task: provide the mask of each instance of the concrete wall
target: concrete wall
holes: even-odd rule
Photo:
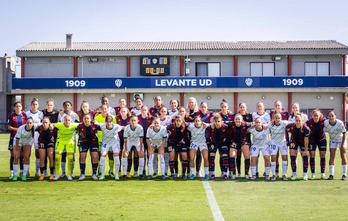
[[[288,71],[287,68],[287,57],[285,56],[278,56],[276,57],[281,57],[281,61],[274,61],[272,60],[272,56],[266,55],[268,56],[238,56],[238,76],[250,76],[251,74],[250,67],[250,63],[253,62],[274,62],[275,66],[275,76],[286,76]]]
[[[304,76],[305,70],[305,62],[330,62],[330,75],[342,75],[342,59],[343,58],[338,55],[305,55],[301,56],[297,55],[298,56],[292,56],[292,75],[297,76]]]
[[[63,57],[35,58],[29,57],[25,62],[25,77],[73,77],[73,64],[74,60],[73,57]],[[78,76],[82,78],[82,69],[83,71],[83,77],[94,77],[98,76],[103,77],[126,77],[127,73],[127,57],[97,57],[99,62],[89,62],[89,57],[80,57],[78,60]],[[342,58],[338,55],[297,55],[292,57],[292,75],[297,76],[304,76],[305,62],[330,62],[330,75],[342,75]],[[238,76],[250,76],[250,62],[274,62],[275,66],[275,76],[286,76],[288,65],[286,56],[276,56],[281,57],[281,61],[272,61],[272,55],[248,56],[242,56],[238,56]],[[190,56],[191,61],[186,64],[186,69],[190,70],[189,76],[196,76],[196,62],[220,62],[221,76],[234,76],[234,56]],[[170,76],[180,76],[180,56],[170,56]],[[130,61],[131,75],[132,77],[136,77],[140,76],[140,57],[131,57]]]
[[[196,63],[199,62],[216,62],[220,63],[220,67],[221,73],[220,71],[221,76],[233,76],[234,74],[234,56],[190,56],[188,57],[192,60],[190,62],[186,64],[186,69],[190,69],[190,73],[189,76],[192,77],[196,76]]]
[[[179,100],[180,102],[180,95],[177,93],[147,93],[145,94],[144,95],[144,101],[143,101],[145,105],[146,105],[150,108],[154,106],[154,98],[157,96],[161,96],[161,97],[163,101],[163,105],[167,107],[169,110],[170,106],[170,100],[175,99]]]
[[[70,101],[73,105],[73,94],[29,94],[24,96],[24,105],[25,103],[24,110],[26,111],[31,109],[31,102],[34,97],[39,99],[39,110],[47,109],[46,108],[46,103],[48,98],[53,98],[55,102],[55,109],[59,110],[63,109],[63,102],[68,101]],[[74,108],[75,107],[72,107],[72,111]]]
[[[232,93],[185,93],[184,95],[185,107],[186,107],[188,99],[191,97],[195,97],[198,103],[199,106],[201,102],[206,101],[208,105],[208,109],[213,110],[220,110],[220,105],[223,99],[224,98],[227,102],[229,105],[229,109],[233,112],[234,106],[233,108],[234,102],[234,94]],[[208,96],[210,96],[210,100],[208,100]]]
[[[293,95],[292,99],[293,103],[298,102],[300,105],[301,110],[305,113],[307,113],[307,109],[316,109],[314,108],[325,109],[333,110],[336,112],[337,116],[338,119],[342,119],[342,93],[293,93]],[[318,96],[320,96],[319,100]]]
[[[80,57],[78,60],[78,76],[81,77],[126,77],[127,75],[127,58],[125,57],[97,57],[99,61],[95,62],[90,62],[89,59],[93,57]]]
[[[24,74],[25,72],[25,77],[43,77],[47,78],[62,77],[73,77],[74,69],[74,58],[72,57],[48,57],[44,58],[36,57],[37,58],[29,57],[31,58],[26,58],[25,62],[25,66]]]
[[[283,105],[283,109],[287,111],[288,109],[288,97],[287,93],[265,93],[262,92],[258,93],[239,93],[238,96],[238,103],[242,103],[242,102],[246,103],[248,112],[256,112],[256,103],[260,101],[264,103],[265,107],[265,109],[272,110],[274,109],[274,102],[278,100],[282,101]],[[264,95],[265,99],[262,98]]]

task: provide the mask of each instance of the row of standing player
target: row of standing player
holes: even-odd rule
[[[234,142],[230,144],[222,139],[221,142],[214,140],[212,145],[208,141],[209,151],[209,164],[207,161],[207,155],[203,148],[191,141],[191,146],[185,144],[185,148],[190,148],[190,166],[191,178],[194,178],[194,159],[196,155],[195,152],[198,152],[196,161],[197,171],[199,171],[201,154],[203,154],[205,161],[205,165],[206,177],[207,175],[207,165],[210,165],[210,178],[214,179],[214,159],[216,150],[220,150],[220,164],[222,171],[222,175],[227,179],[227,168],[230,168],[230,177],[234,180],[236,176],[235,167],[235,158],[237,154],[237,166],[240,174],[240,157],[242,151],[245,159],[246,177],[247,179],[250,162],[249,157],[250,153],[248,152],[250,145],[250,137],[247,132],[251,132],[254,138],[251,146],[252,174],[252,180],[257,176],[257,157],[259,152],[261,151],[265,158],[266,179],[269,179],[269,155],[271,155],[271,166],[273,174],[273,179],[275,179],[275,172],[277,168],[276,164],[278,149],[281,149],[283,162],[282,164],[283,170],[283,179],[286,179],[285,175],[287,166],[287,147],[284,143],[285,139],[280,141],[281,137],[288,134],[287,132],[283,131],[282,125],[292,123],[299,112],[299,108],[298,104],[293,104],[293,112],[291,116],[283,110],[279,101],[275,102],[275,111],[270,114],[265,113],[263,104],[260,101],[257,105],[258,112],[249,115],[246,110],[246,105],[243,103],[239,104],[241,117],[234,117],[228,109],[227,103],[224,100],[221,104],[221,112],[216,116],[221,116],[220,121],[224,121],[226,124],[238,129],[243,121],[250,122],[258,118],[256,121],[256,128],[246,131],[246,137],[241,136],[240,130],[235,130],[234,133],[239,135],[234,137]],[[177,115],[180,110],[182,115],[185,116],[183,120],[185,120],[189,122],[193,120],[195,116],[200,116],[201,121],[209,123],[212,118],[213,114],[207,110],[207,104],[204,102],[201,103],[201,109],[199,109],[195,98],[189,98],[188,103],[187,110],[184,108],[177,109],[178,105],[178,101],[174,100],[171,101],[171,108],[168,112],[166,108],[161,115],[160,123],[166,126],[172,122],[164,119],[166,119],[165,115],[173,116]],[[313,111],[313,123],[312,134],[310,137],[311,141],[309,145],[310,149],[311,161],[312,178],[314,178],[314,170],[315,166],[314,161],[316,145],[319,147],[321,157],[322,179],[325,175],[325,158],[326,142],[323,131],[325,125],[319,111]],[[329,179],[333,179],[333,166],[335,150],[334,148],[334,144],[341,145],[341,151],[343,170],[343,178],[345,179],[346,174],[345,173],[346,170],[344,140],[344,126],[342,131],[337,132],[337,128],[343,123],[335,119],[335,114],[331,111],[328,118],[331,118],[325,122],[331,122],[331,129],[336,129],[336,133],[342,139],[338,141],[332,138],[330,140],[330,175]],[[300,149],[302,153],[304,161],[304,179],[306,179],[306,164],[308,168],[308,154],[307,150],[309,141],[305,142],[309,135],[308,133],[304,138],[302,142],[292,142],[290,146],[291,164],[294,174],[293,179],[296,179],[296,160],[297,150]],[[276,134],[277,130],[278,132],[279,141],[267,146],[271,147],[268,149],[261,146],[266,144],[266,139],[262,139],[260,144],[256,146],[255,141],[258,136],[265,137],[269,130],[261,130],[265,132],[259,132],[260,127],[260,123],[269,123],[273,117],[274,113],[280,113],[278,121],[274,121],[269,129],[271,130],[271,134]],[[185,177],[185,170],[187,166],[187,154],[183,154],[188,150],[181,150],[176,147],[174,152],[174,156],[167,148],[166,154],[171,155],[169,162],[166,160],[165,173],[168,169],[168,163],[170,166],[172,175],[177,174],[177,161],[177,154],[180,152],[183,171],[183,177]],[[127,109],[124,108],[124,114],[121,113],[122,107],[126,106],[124,98],[120,100],[120,106],[116,108],[109,108],[107,99],[103,98],[102,102],[105,106],[104,111],[101,108],[102,116],[104,112],[104,121],[107,114],[109,114],[113,109],[118,117],[116,121],[125,126],[128,122]],[[136,106],[131,110],[137,115],[139,115],[139,123],[144,127],[148,127],[150,123],[149,117],[146,112],[146,106],[142,109],[142,99],[136,99]],[[152,116],[156,113],[160,112],[163,106],[161,98],[156,96],[154,107],[150,108],[150,112]],[[96,113],[89,111],[88,102],[83,102],[81,106],[81,110],[78,115],[82,120],[84,114],[89,113],[93,115]],[[64,114],[75,115],[71,113],[71,102],[64,102],[64,110],[57,116],[64,119]],[[80,163],[82,178],[84,178],[85,158],[88,148],[81,151]],[[95,177],[98,155],[93,152],[92,154],[93,176]],[[49,104],[54,102],[51,100],[47,101],[48,112],[47,109],[42,112],[52,116],[52,111],[50,111]],[[34,99],[32,103],[32,110],[28,114],[36,113],[35,108],[37,101]],[[144,157],[141,157],[140,168],[145,168],[145,162]],[[214,124],[217,124],[217,128],[220,127],[218,117],[214,120]],[[302,121],[306,122],[306,116],[302,114],[301,117]],[[213,128],[211,132],[216,131],[216,134],[222,133],[218,130]],[[291,122],[280,122],[280,120],[285,118]],[[105,161],[105,154],[102,153],[101,159]],[[159,150],[161,157],[160,156],[162,166],[162,151]],[[28,157],[25,157],[24,164],[28,162]],[[152,162],[152,154],[149,154],[150,162]],[[293,132],[296,138],[296,126]],[[147,152],[151,153],[154,151],[150,148]],[[127,164],[127,160],[123,159],[123,164]],[[114,153],[115,166],[116,162],[116,154]],[[167,147],[172,148],[172,146],[178,144],[172,144]],[[15,113],[16,111],[16,106],[21,104],[16,103],[15,106]],[[67,173],[70,175],[71,168]],[[234,118],[236,122],[231,123]],[[50,163],[51,173],[52,175],[52,168]],[[143,146],[147,146],[145,141]],[[151,174],[150,169],[149,173],[151,179]],[[208,136],[214,139],[214,136]],[[43,163],[41,160],[41,169]],[[158,171],[155,167],[155,173]],[[69,154],[70,158],[74,157]],[[224,128],[224,124],[220,125]],[[246,128],[250,125],[246,124]],[[332,133],[331,134],[329,129],[330,138]],[[154,162],[158,162],[156,158]],[[39,179],[43,179],[42,175]],[[294,144],[296,148],[292,147]],[[281,132],[279,137],[279,131]],[[190,143],[187,140],[186,143]],[[305,147],[307,142],[307,148]],[[286,154],[284,152],[286,148]],[[157,163],[153,164],[156,166]],[[55,151],[50,151],[51,153]]]

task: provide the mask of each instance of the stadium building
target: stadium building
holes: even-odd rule
[[[256,103],[260,101],[264,102],[266,109],[271,110],[276,100],[282,101],[285,110],[291,111],[291,103],[299,101],[302,112],[308,113],[315,108],[319,108],[325,113],[329,110],[335,109],[338,118],[346,122],[346,93],[348,89],[348,80],[346,76],[346,54],[348,54],[348,47],[334,40],[304,41],[252,41],[230,42],[221,41],[211,42],[194,41],[190,42],[72,42],[72,34],[66,34],[66,42],[33,42],[17,50],[17,56],[21,58],[21,78],[12,79],[12,95],[22,95],[22,100],[26,109],[30,109],[30,103],[33,97],[39,98],[40,109],[44,109],[47,98],[52,97],[56,102],[56,108],[62,108],[63,101],[71,100],[76,111],[83,100],[89,101],[91,108],[99,107],[101,98],[104,93],[108,97],[110,106],[118,106],[118,99],[126,97],[128,105],[134,106],[134,94],[143,95],[144,103],[150,106],[154,104],[153,98],[157,95],[161,96],[168,107],[170,99],[178,99],[180,103],[186,105],[187,99],[192,96],[197,98],[198,102],[207,101],[209,109],[219,109],[221,101],[224,97],[229,104],[232,111],[237,112],[239,102],[246,102],[249,112],[256,111]]]

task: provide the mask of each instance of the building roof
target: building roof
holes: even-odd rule
[[[25,52],[36,51],[40,52],[49,51],[145,51],[168,50],[285,50],[308,49],[348,49],[348,46],[342,44],[334,40],[311,40],[307,41],[188,41],[154,42],[72,42],[73,48],[66,48],[66,42],[33,42],[17,50],[17,52]]]

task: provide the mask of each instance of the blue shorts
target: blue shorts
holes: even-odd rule
[[[209,149],[209,153],[216,153],[218,149],[221,155],[224,154],[228,154],[228,146],[225,144],[218,144],[220,145],[211,144]]]
[[[45,150],[49,148],[54,148],[54,142],[42,142],[44,143],[39,143],[38,145],[38,149],[45,149]]]
[[[324,140],[320,141],[309,142],[309,148],[308,146],[309,151],[316,151],[317,146],[320,152],[321,151],[326,151],[327,146],[327,142],[325,138]]]
[[[89,148],[90,150],[90,152],[98,152],[99,148],[98,142],[97,144],[90,144],[80,143],[80,152],[87,153]]]
[[[13,137],[10,137],[8,148],[9,151],[13,151],[14,143],[13,145],[14,140]]]
[[[168,152],[171,153],[169,152],[174,152],[187,153],[187,148],[185,144],[186,143],[181,143],[173,144],[169,142],[168,143]]]
[[[300,152],[301,150],[302,152],[306,150],[305,149],[304,145],[301,144],[291,143],[289,148],[290,150],[294,150],[298,151],[300,148]]]

